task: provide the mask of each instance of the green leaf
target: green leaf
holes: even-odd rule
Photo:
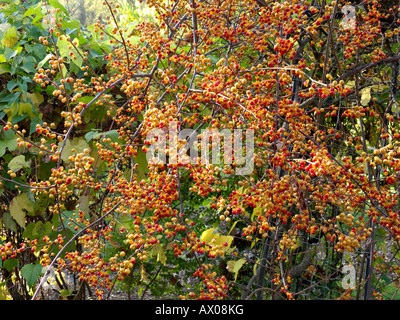
[[[102,133],[98,132],[98,130],[93,130],[85,134],[85,138],[87,142],[89,142],[94,139],[99,139],[101,137]]]
[[[61,155],[61,159],[65,162],[68,163],[69,161],[69,157],[75,154],[82,153],[83,153],[85,149],[89,149],[89,145],[88,144],[83,137],[77,137],[75,138],[67,141]],[[58,150],[60,150],[62,145],[63,145],[63,141],[61,141],[58,146]]]
[[[2,45],[8,48],[13,48],[14,46],[18,41],[18,32],[15,26],[13,26],[9,23],[8,22],[0,24],[0,32],[2,33],[1,42]]]
[[[6,47],[6,49],[3,56],[6,60],[6,62],[10,62],[10,60],[17,56],[22,50],[22,47],[16,47],[15,50],[14,50],[10,48]],[[13,71],[12,73],[14,73]]]
[[[31,240],[34,240],[35,238],[32,233],[32,232],[35,227],[36,222],[32,222],[28,224],[24,230],[23,234],[22,235],[23,238],[27,238]]]
[[[29,167],[30,165],[30,161],[26,161],[24,155],[20,155],[15,157],[8,163],[8,168],[14,172],[16,172],[25,167]]]
[[[2,221],[5,228],[12,231],[17,232],[17,225],[14,219],[11,217],[10,212],[9,213],[8,211],[4,213],[2,217]]]
[[[82,228],[85,226],[83,222],[77,223],[75,220],[76,220],[76,216],[78,216],[78,210],[74,210],[76,211],[63,211],[62,213],[62,217],[66,219],[64,220],[74,220],[75,222],[74,221],[73,225],[67,224],[66,227],[68,229],[73,233],[79,232],[75,230],[75,227]],[[85,218],[87,221],[90,218],[88,213],[86,213]]]
[[[22,267],[21,272],[22,277],[24,277],[28,285],[28,286],[33,287],[38,280],[42,273],[42,265],[38,263],[39,264],[27,264]]]
[[[13,198],[10,204],[10,214],[13,219],[22,227],[25,227],[26,221],[26,212],[33,212],[34,208],[31,202],[28,198],[26,193],[23,193]]]
[[[7,271],[11,271],[14,267],[18,266],[18,260],[16,259],[8,259],[4,261],[3,262],[3,269],[4,267]]]
[[[36,6],[34,5],[29,8],[24,14],[23,17],[25,17],[33,15],[40,14],[41,12],[41,8],[42,4],[40,3],[39,2]]]
[[[73,46],[71,50],[67,47],[71,46],[71,43],[67,41],[65,36],[61,38],[58,38],[57,43],[57,47],[58,47],[60,51],[60,55],[65,58],[72,62],[81,69],[82,63],[83,65],[83,60],[81,56],[75,48],[79,49],[79,41],[77,38],[73,39],[71,38],[72,41],[75,45],[75,47]],[[76,59],[71,58],[70,53],[71,51],[76,57]]]
[[[26,73],[30,73],[34,74],[36,71],[35,66],[35,62],[31,61],[33,60],[27,61],[24,58],[24,63],[20,66]],[[31,57],[29,58],[33,58],[33,59],[35,58]]]
[[[15,79],[10,80],[7,84],[7,87],[8,91],[12,92],[12,91],[15,87],[19,85],[19,82]]]
[[[9,73],[11,70],[11,66],[8,64],[4,63],[0,63],[0,74],[7,73]],[[2,61],[5,62],[6,62],[6,61]],[[5,58],[3,59],[5,60]],[[1,60],[0,62],[2,62]]]
[[[140,181],[146,178],[146,174],[149,170],[148,169],[148,164],[145,151],[139,150],[136,156],[134,158],[135,163],[139,164],[138,165],[136,174],[137,176],[137,180]]]
[[[34,107],[38,107],[40,104],[44,102],[44,98],[43,95],[38,92],[32,92],[34,93],[25,92],[27,93],[23,93],[21,96],[22,101],[26,102],[30,102]]]
[[[102,132],[98,132],[98,130],[93,130],[89,132],[85,135],[85,138],[87,142],[88,142],[92,140],[96,140],[101,138],[104,135],[105,138],[110,138],[112,142],[117,142],[119,137],[119,135],[118,130],[111,130],[104,133]]]
[[[68,12],[62,4],[60,4],[60,2],[56,0],[49,0],[48,3],[51,6],[57,9],[59,9],[68,16],[69,15]]]
[[[7,148],[10,151],[14,151],[18,146],[18,144],[15,137],[17,135],[11,130],[9,130],[4,132],[4,136],[1,140],[0,138],[0,156],[3,156],[6,152]]]
[[[51,233],[52,229],[52,227],[51,222],[48,222],[44,223],[41,221],[37,221],[39,222],[35,223],[34,227],[32,230],[32,235],[35,239],[39,237],[41,237],[50,233]]]
[[[61,297],[67,297],[72,295],[73,294],[73,290],[72,289],[68,290],[66,289],[62,289],[60,292]]]
[[[18,110],[18,115],[22,115],[24,114],[28,115],[30,119],[32,119],[36,116],[35,115],[33,111],[32,105],[29,103],[19,103]]]
[[[47,54],[44,59],[39,62],[37,66],[38,69],[42,67],[53,55],[54,54]]]

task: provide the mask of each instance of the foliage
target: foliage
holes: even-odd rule
[[[400,234],[398,210],[399,142],[398,84],[400,60],[398,41],[399,8],[372,0],[357,8],[356,25],[342,25],[344,1],[282,1],[257,0],[194,1],[146,1],[146,6],[158,13],[152,21],[142,21],[134,26],[122,25],[116,17],[121,5],[104,0],[102,8],[111,11],[107,19],[84,27],[56,0],[44,4],[26,0],[23,5],[10,1],[3,5],[1,32],[1,114],[4,124],[0,142],[3,167],[1,266],[8,293],[14,298],[38,298],[50,271],[55,268],[61,296],[107,298],[117,285],[143,299],[148,294],[184,299],[351,299],[398,299]],[[188,160],[186,138],[182,136],[188,128],[198,134],[193,151],[207,138],[205,129],[252,132],[254,145],[251,172],[243,173],[240,153],[229,154],[215,163]],[[165,162],[150,161],[149,154],[157,139],[149,135],[155,129],[168,134]],[[66,271],[80,282],[72,291],[61,276]],[[174,133],[179,144],[174,158]],[[252,149],[248,145],[242,151],[245,155]]]

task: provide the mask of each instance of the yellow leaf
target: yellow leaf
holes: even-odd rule
[[[236,261],[232,260],[230,261],[228,261],[227,264],[226,268],[229,272],[233,272],[233,271]]]
[[[229,261],[228,260],[226,269],[230,272],[235,274],[235,279],[234,277],[235,282],[236,282],[239,270],[240,270],[243,265],[246,261],[245,259],[240,259],[236,261]]]
[[[23,92],[21,96],[23,101],[26,102],[31,102],[34,107],[38,107],[40,104],[44,102],[44,98],[39,92],[31,93],[25,93]]]
[[[236,220],[233,224],[229,232],[229,234],[231,234],[233,229],[234,229],[236,225],[239,221],[243,221],[241,220]]]
[[[223,246],[223,251],[225,251],[226,252],[229,248],[233,240],[233,236],[224,236],[218,233],[215,228],[209,228],[203,232],[201,236],[200,241],[203,242],[203,241],[210,245],[224,245],[225,243],[228,245]]]
[[[167,258],[162,247],[159,243],[155,243],[157,244],[153,245],[152,254],[157,254],[157,261],[159,261],[164,265],[166,265],[166,262]]]
[[[214,236],[213,235],[213,234],[216,229],[214,228],[210,228],[206,230],[202,233],[200,240],[201,242],[203,241],[207,243],[210,243]]]
[[[24,228],[26,223],[25,218],[26,220],[26,212],[30,213],[34,210],[33,206],[26,193],[22,193],[12,199],[9,208],[11,217],[22,227]]]
[[[226,251],[228,250],[233,240],[233,237],[231,236],[227,236],[219,235],[219,237],[216,237],[215,243],[218,245],[224,245],[226,243],[227,245],[223,247],[225,248],[222,250]]]
[[[251,250],[253,248],[257,241],[259,241],[259,238],[256,238],[253,242],[252,240],[251,246]]]
[[[255,216],[260,216],[260,215],[262,212],[262,204],[259,202],[256,207],[256,208],[253,209],[253,212],[251,217],[251,221],[253,221]]]
[[[355,81],[350,81],[346,83],[345,87],[351,89],[355,86]]]
[[[371,89],[368,87],[361,90],[361,105],[366,106],[370,102],[371,98]]]
[[[257,268],[260,261],[260,259],[257,259],[257,260],[253,267],[253,274],[256,275],[257,275]]]
[[[145,268],[143,264],[141,264],[140,269],[141,281],[148,282],[149,280],[146,274],[146,272]]]

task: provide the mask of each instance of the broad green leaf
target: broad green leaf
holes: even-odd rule
[[[48,3],[51,6],[57,9],[59,9],[68,16],[68,12],[65,8],[59,1],[55,0],[49,0]]]
[[[22,118],[26,118],[22,115],[26,115],[31,119],[35,118],[35,116],[33,108],[31,104],[26,102],[21,102],[19,103],[14,103],[10,105],[11,106],[3,111],[6,112],[6,113],[9,119],[9,121],[12,121],[14,117],[19,118],[16,116],[23,116]]]
[[[25,227],[26,219],[25,221],[26,216],[26,212],[33,212],[34,208],[31,202],[28,198],[26,193],[22,193],[11,200],[10,207],[9,206],[11,216],[21,227]]]
[[[44,223],[41,221],[37,221],[39,222],[35,223],[34,227],[32,230],[32,236],[35,238],[37,238],[45,235],[51,233],[52,229],[52,226],[50,222],[46,222]]]
[[[79,153],[83,153],[85,149],[90,149],[88,144],[85,139],[86,138],[80,137],[76,137],[71,140],[67,140],[67,141],[61,155],[61,159],[66,163],[70,162],[69,159],[70,156],[75,155]],[[58,150],[60,150],[63,144],[62,140],[58,145]]]
[[[14,172],[16,172],[25,167],[29,167],[30,165],[30,161],[26,161],[24,155],[20,155],[15,157],[8,163],[8,168]]]
[[[6,211],[2,216],[2,220],[3,226],[7,229],[12,231],[17,232],[17,225],[14,219],[11,217],[10,212]]]
[[[73,31],[78,30],[81,28],[81,24],[79,20],[69,20],[63,19],[62,24],[62,28],[65,29],[67,34],[70,34],[72,30]],[[70,30],[67,30],[68,29]]]
[[[4,131],[4,135],[3,138],[0,139],[0,156],[3,156],[6,152],[7,148],[10,151],[14,151],[18,146],[18,144],[16,140],[16,134],[11,130],[7,130],[9,131]]]
[[[27,9],[23,16],[24,17],[30,16],[33,15],[40,14],[41,12],[41,8],[42,4],[40,3],[39,3],[36,5],[31,6],[28,10]]]
[[[9,73],[11,70],[11,66],[8,64],[4,63],[0,63],[0,74],[7,73]],[[4,61],[0,58],[0,62],[5,62],[6,62],[6,60],[4,57]]]
[[[7,271],[11,271],[14,267],[18,266],[18,259],[8,259],[4,261],[3,262],[3,268],[7,269]]]
[[[88,142],[92,140],[96,140],[101,138],[104,135],[105,138],[110,138],[112,142],[117,142],[119,137],[119,135],[118,130],[111,130],[104,133],[102,132],[98,132],[97,130],[93,130],[89,132],[85,135],[85,136],[86,141]]]
[[[39,62],[37,66],[38,69],[42,67],[43,67],[43,65],[54,55],[52,54],[47,54],[44,59]]]
[[[14,46],[18,41],[18,37],[8,37],[3,40],[3,45],[9,48],[13,48]]]
[[[132,219],[130,215],[121,215],[119,218],[122,225],[126,228],[128,232],[135,232],[135,228],[133,226]]]
[[[21,97],[22,101],[26,102],[30,102],[34,107],[38,107],[40,104],[44,102],[44,98],[43,95],[38,92],[32,92],[34,93],[25,92],[27,93],[22,93]]]
[[[21,270],[21,274],[25,279],[28,285],[28,286],[33,287],[38,280],[42,273],[42,265],[38,263],[39,264],[27,264],[23,266]]]
[[[78,215],[78,210],[74,210],[76,211],[63,211],[62,214],[62,218],[66,221],[72,220],[76,220],[76,218]],[[66,223],[66,228],[70,229],[73,233],[78,232],[75,230],[75,227],[81,228],[84,227],[84,223],[80,223],[74,222],[73,225]],[[89,214],[87,213],[86,212],[85,219],[89,220]]]
[[[12,91],[15,87],[19,85],[19,82],[15,79],[11,79],[13,80],[8,81],[7,86],[8,91],[12,92]]]
[[[36,223],[35,222],[31,222],[26,226],[22,235],[23,238],[27,238],[31,240],[34,240],[35,238],[32,233],[34,228],[35,228]]]
[[[6,48],[3,55],[6,61],[6,62],[10,62],[10,60],[14,58],[21,52],[23,48],[20,46],[19,46],[12,49],[7,47]],[[10,72],[13,74],[14,74],[14,72]]]
[[[29,103],[25,102],[21,102],[18,106],[18,115],[26,114],[32,119],[35,115],[33,114],[32,105]]]
[[[87,142],[89,142],[94,139],[95,140],[100,138],[102,134],[103,133],[93,130],[85,134],[85,138]]]
[[[76,51],[79,50],[79,41],[77,38],[71,39],[74,45],[74,46],[68,41],[67,40],[65,36],[61,38],[58,38],[57,43],[57,47],[58,47],[60,51],[60,55],[65,58],[72,62],[80,68],[82,66],[83,62],[80,52]],[[71,58],[70,53],[72,52],[73,53],[76,58],[77,59]],[[69,47],[73,47],[70,50]]]

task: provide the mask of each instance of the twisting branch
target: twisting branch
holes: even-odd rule
[[[108,216],[114,212],[118,207],[120,205],[121,201],[119,201],[119,202],[102,216],[82,229],[73,236],[60,250],[53,259],[52,261],[47,268],[43,276],[41,281],[37,287],[35,292],[33,296],[32,295],[32,300],[35,300],[48,275],[49,275],[51,269],[54,265],[64,250],[76,239],[87,230],[94,227],[95,226],[101,222]]]

